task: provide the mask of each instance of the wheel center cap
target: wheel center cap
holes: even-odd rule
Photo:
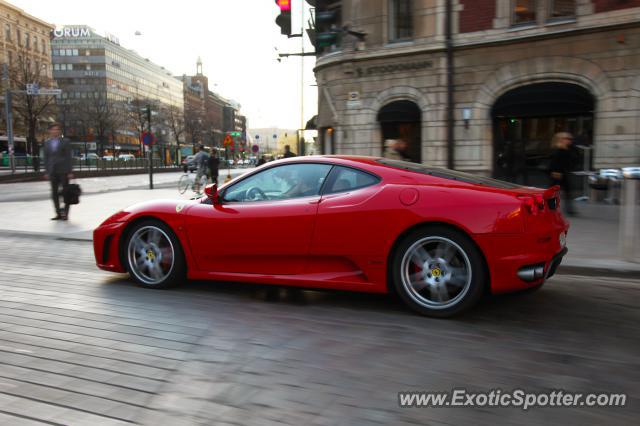
[[[155,258],[156,257],[154,252],[152,251],[154,250],[148,250],[147,252],[147,256],[149,259],[150,260],[154,260]]]
[[[431,270],[431,272],[432,276],[437,278],[441,276],[442,274],[442,273],[441,269],[437,268],[435,268]]]

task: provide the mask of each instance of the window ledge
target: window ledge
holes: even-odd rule
[[[533,29],[538,27],[538,24],[535,22],[531,22],[533,23],[515,24],[512,25],[505,31],[510,32],[514,32],[524,30]]]
[[[408,40],[404,39],[405,40],[389,41],[382,46],[386,48],[407,47],[414,46],[415,44],[415,40],[411,39],[412,40]]]
[[[576,23],[577,21],[576,16],[571,16],[573,17],[555,18],[548,18],[545,24],[547,26],[553,26],[567,24]]]

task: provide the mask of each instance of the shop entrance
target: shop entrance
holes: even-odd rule
[[[584,150],[579,148],[592,146],[595,101],[591,93],[583,87],[568,83],[549,82],[533,84],[516,88],[498,98],[492,109],[494,150],[494,167],[493,174],[496,178],[531,186],[545,187],[549,185],[548,169],[551,154],[553,149],[551,142],[553,135],[557,132],[570,132],[574,137],[574,160],[575,170],[582,170]]]
[[[380,124],[382,135],[382,153],[385,153],[385,141],[395,139],[401,139],[406,141],[408,146],[405,155],[410,162],[422,163],[421,124],[421,117],[422,113],[419,107],[413,102],[405,100],[391,102],[384,106],[379,112],[377,118]]]

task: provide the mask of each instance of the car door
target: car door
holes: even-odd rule
[[[318,211],[315,230],[310,253],[310,261],[308,269],[310,273],[323,271],[328,272],[358,273],[363,269],[362,262],[371,262],[373,257],[380,254],[380,234],[388,225],[393,212],[391,205],[376,198],[382,189],[381,178],[359,169],[335,165],[328,177]]]
[[[201,204],[188,209],[187,230],[193,255],[200,270],[216,272],[286,275],[302,273],[307,260],[320,197],[320,190],[332,166],[328,164],[310,163],[295,163],[271,167],[247,177],[225,189],[221,195],[221,205]]]

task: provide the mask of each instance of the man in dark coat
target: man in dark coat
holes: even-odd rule
[[[291,145],[285,145],[284,148],[284,153],[283,158],[297,157],[296,156],[296,154],[291,151],[290,146]]]
[[[211,177],[213,183],[217,184],[218,182],[220,161],[218,157],[218,153],[216,149],[213,149],[209,157],[208,161],[208,165]]]
[[[552,185],[559,185],[565,193],[565,198],[564,203],[566,213],[571,216],[575,215],[571,194],[570,176],[573,166],[573,162],[572,153],[570,149],[573,139],[571,134],[566,132],[561,132],[554,135],[552,142],[554,149],[552,153],[550,165],[550,175]]]
[[[56,215],[51,220],[68,220],[69,209],[69,205],[65,203],[64,208],[60,208],[60,198],[69,182],[73,178],[72,169],[72,150],[69,142],[62,137],[61,126],[57,123],[53,123],[48,127],[49,138],[44,145],[44,156],[46,173],[44,178],[50,180],[52,197]]]

